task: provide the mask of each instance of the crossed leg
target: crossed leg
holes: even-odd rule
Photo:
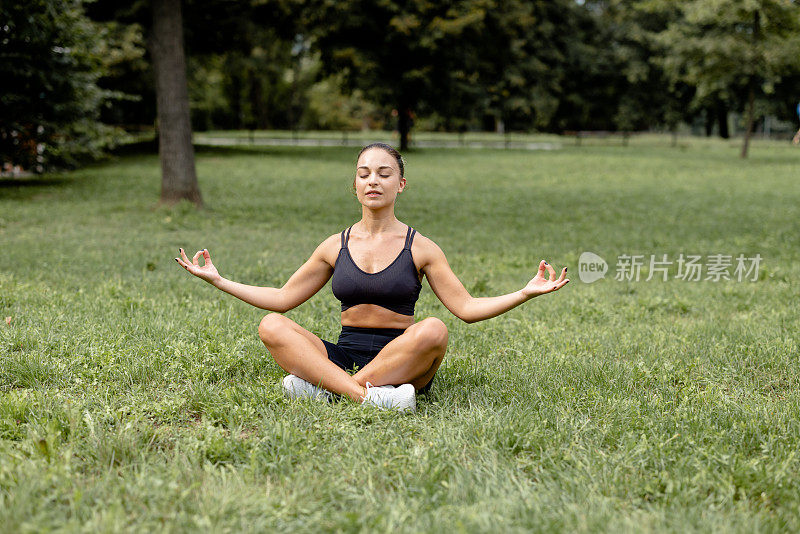
[[[366,393],[365,388],[367,381],[376,386],[391,384],[412,383],[417,390],[429,382],[440,365],[445,353],[447,341],[447,329],[440,319],[429,318],[414,324],[402,334],[385,346],[373,360],[352,376],[328,359],[326,349],[320,338],[286,317],[276,313],[265,315],[259,326],[259,336],[278,365],[286,371],[335,393],[346,395],[356,402],[361,402]]]
[[[436,318],[427,318],[409,327],[405,332],[390,342],[366,365],[352,377],[362,386],[369,382],[374,385],[411,383],[418,390],[425,386],[433,377],[444,357],[448,340],[448,331],[443,322]]]

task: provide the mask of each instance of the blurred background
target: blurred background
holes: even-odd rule
[[[162,158],[175,156],[172,167],[187,166],[192,157],[188,139],[210,144],[258,143],[359,144],[366,139],[387,139],[403,148],[478,143],[538,148],[599,140],[625,144],[632,135],[661,132],[664,144],[675,143],[678,136],[742,137],[744,157],[750,137],[790,140],[797,129],[800,94],[800,8],[794,0],[412,0],[400,1],[362,0],[141,0],[122,3],[110,0],[32,0],[0,3],[0,146],[4,174],[38,173],[77,166],[120,144],[162,141]],[[193,199],[185,186],[175,196]]]

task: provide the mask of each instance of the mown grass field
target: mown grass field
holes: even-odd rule
[[[501,317],[467,326],[448,313],[425,284],[416,316],[440,316],[450,328],[449,350],[431,395],[419,397],[417,414],[399,415],[341,402],[332,405],[285,401],[279,384],[283,374],[258,340],[256,328],[263,313],[186,274],[173,260],[180,245],[190,251],[207,247],[224,276],[252,284],[281,285],[321,240],[358,220],[360,208],[348,190],[356,156],[353,148],[204,150],[197,155],[198,171],[207,209],[156,207],[160,172],[156,156],[129,156],[66,175],[0,183],[0,320],[0,371],[0,525],[5,532],[50,530],[289,531],[473,532],[710,531],[800,531],[800,364],[798,360],[800,275],[800,149],[756,142],[750,159],[740,161],[736,144],[702,144],[681,147],[571,147],[549,152],[426,150],[407,154],[408,189],[398,207],[398,216],[443,247],[455,272],[476,296],[518,290],[533,274],[540,258],[568,268],[573,281],[558,293],[537,298]],[[614,281],[615,260],[620,254],[664,255],[675,261],[680,254],[762,256],[758,281],[690,281],[670,280]],[[327,339],[337,337],[338,305],[328,287],[288,316]],[[588,285],[578,280],[578,256],[592,250],[610,262],[607,278]]]

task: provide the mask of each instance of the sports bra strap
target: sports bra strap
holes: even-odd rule
[[[405,250],[406,249],[410,250],[413,242],[414,237],[417,231],[409,226],[407,233],[404,249]]]
[[[414,237],[416,233],[416,230],[409,226],[407,232],[404,249],[410,249],[413,242]],[[350,233],[352,226],[345,230],[341,232],[341,248],[347,248],[349,240]]]
[[[352,227],[352,226],[347,229],[341,232],[341,248],[346,248],[348,244],[349,240],[350,231]]]

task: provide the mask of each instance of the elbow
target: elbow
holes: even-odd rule
[[[459,319],[465,323],[470,324],[477,322],[482,319],[472,314],[461,311],[458,313],[454,313]]]
[[[268,310],[279,313],[285,313],[296,307],[298,305],[289,302],[285,295],[279,295],[279,297],[273,305]]]
[[[285,313],[297,307],[300,304],[281,301],[278,305],[274,311],[281,313]]]
[[[477,321],[477,319],[469,316],[467,315],[460,314],[456,314],[456,315],[459,319],[465,323],[470,324],[471,324]]]
[[[467,302],[463,304],[453,311],[454,315],[458,318],[465,323],[470,324],[477,322],[482,319],[476,315],[474,309],[471,309]]]

